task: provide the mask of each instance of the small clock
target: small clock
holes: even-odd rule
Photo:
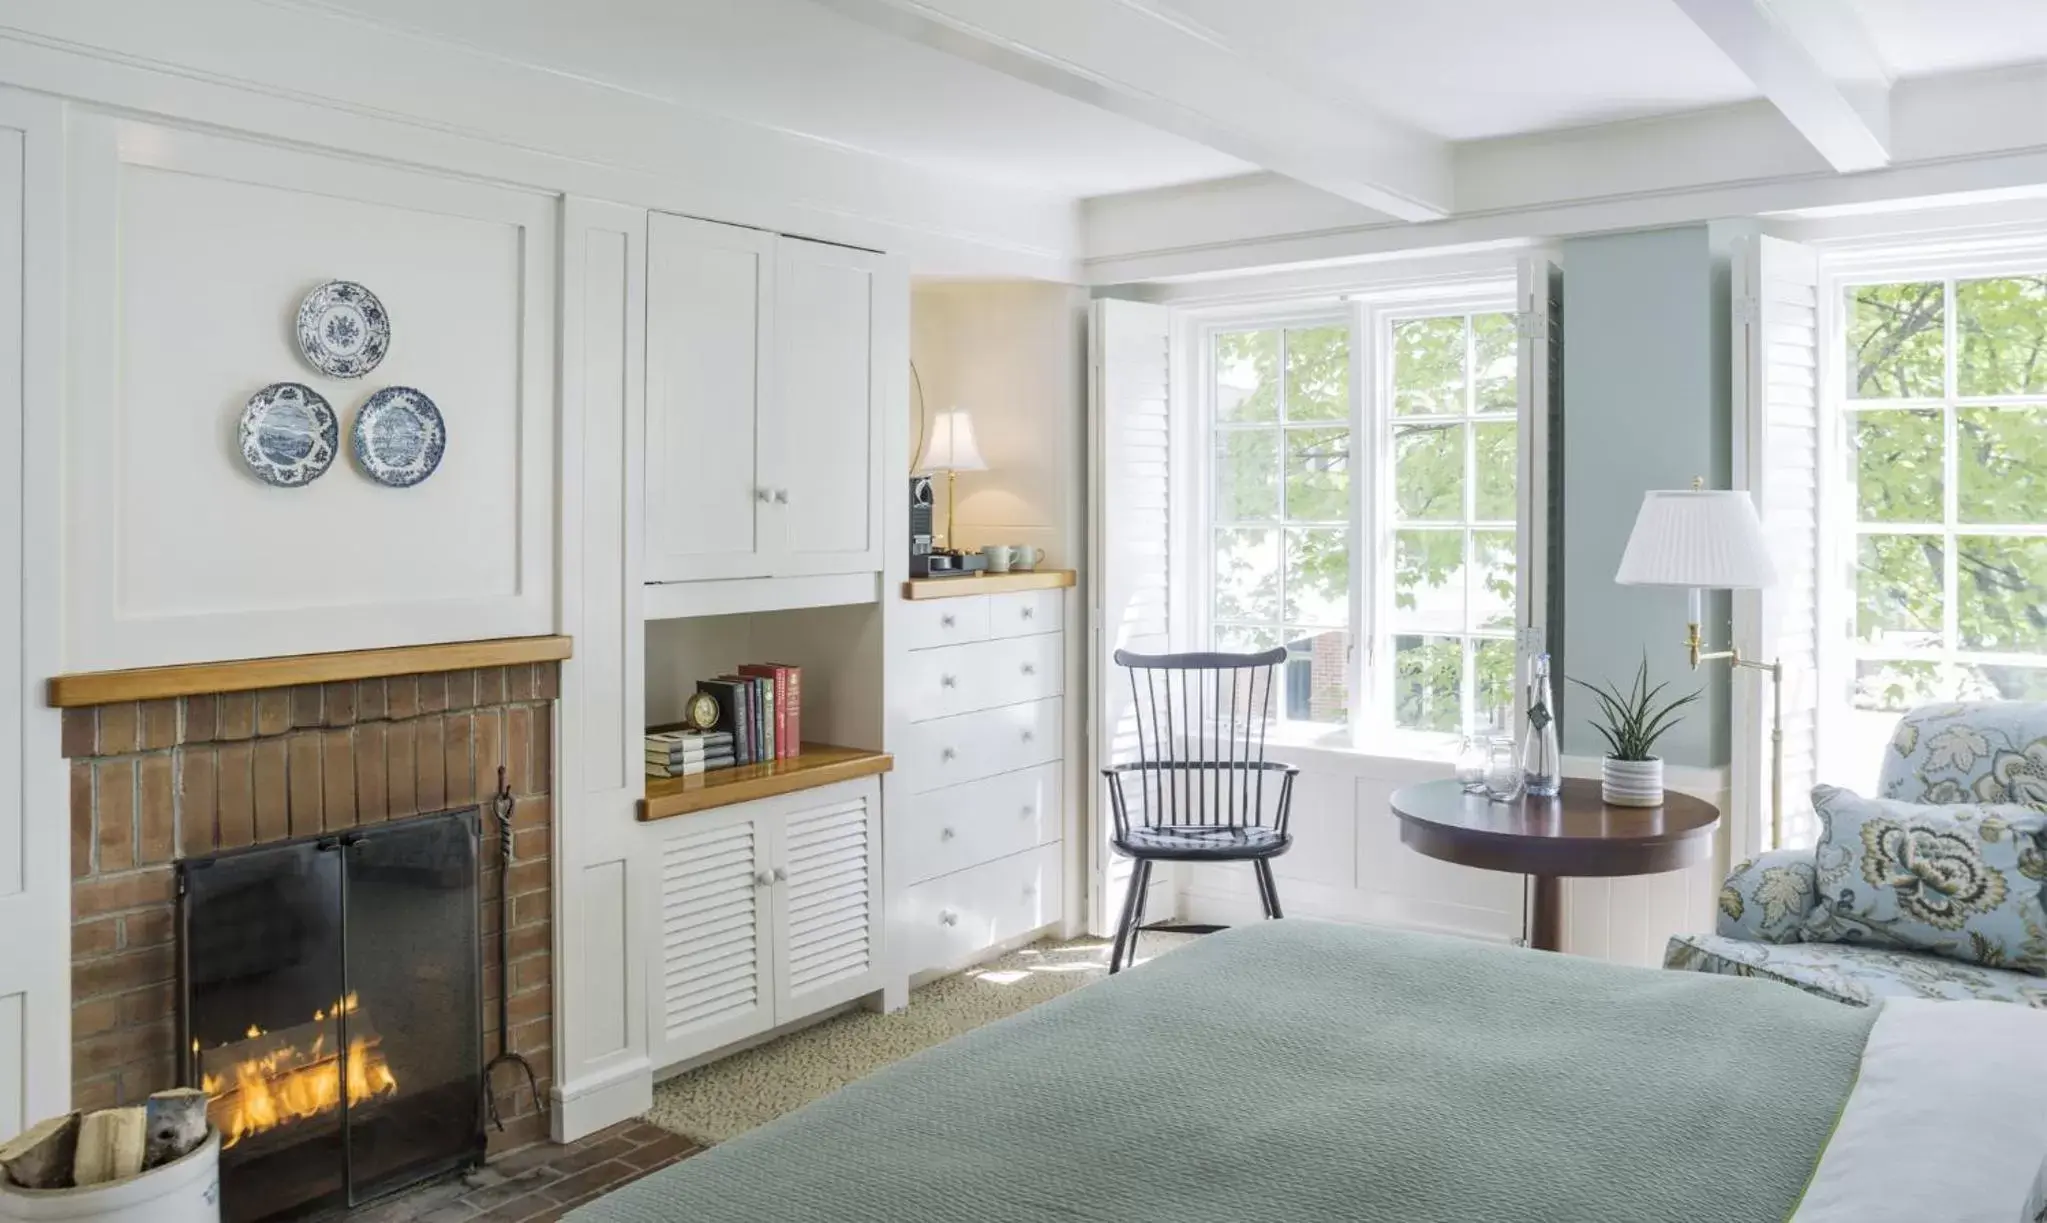
[[[717,726],[720,715],[719,707],[715,698],[709,693],[698,691],[687,698],[683,721],[695,730],[708,732]]]

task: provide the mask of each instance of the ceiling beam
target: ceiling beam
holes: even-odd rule
[[[984,66],[1080,102],[1189,140],[1398,219],[1420,221],[1443,219],[1451,210],[1452,164],[1448,143],[1384,115],[1332,104],[1266,72],[1232,49],[1146,4],[1016,3],[1012,0],[816,0],[822,5],[863,23]]]
[[[1890,164],[1889,75],[1847,0],[1673,0],[1677,7],[1734,62],[1834,169],[1844,173],[1879,168]]]

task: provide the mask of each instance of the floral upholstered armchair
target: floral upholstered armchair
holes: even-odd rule
[[[1864,1006],[1888,996],[2011,1001],[2047,1009],[2047,978],[1897,949],[1805,940],[1807,920],[1818,903],[1814,850],[1772,850],[1735,868],[1722,886],[1715,934],[1674,936],[1666,950],[1666,968],[1775,979],[1836,1000]],[[2047,811],[2047,703],[1989,702],[1922,706],[1901,718],[1885,756],[1876,797],[1921,804],[2017,803]]]

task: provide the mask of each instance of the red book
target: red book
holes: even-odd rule
[[[766,665],[777,669],[777,682],[778,718],[786,711],[786,734],[787,754],[792,757],[800,753],[802,738],[801,719],[802,707],[801,668],[795,665],[772,663]]]
[[[773,684],[775,758],[793,758],[798,754],[795,733],[798,725],[790,707],[793,686],[790,682],[791,668],[778,664],[749,664],[738,668],[742,674],[767,679]]]

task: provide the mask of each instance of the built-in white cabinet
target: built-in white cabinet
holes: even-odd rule
[[[658,1068],[675,1065],[876,991],[881,985],[881,809],[879,784],[871,777],[679,818],[659,843],[659,933],[653,979],[652,1059]]]
[[[645,580],[654,583],[855,573],[881,570],[881,404],[885,401],[894,319],[906,290],[900,268],[876,253],[654,212],[648,221]]]

